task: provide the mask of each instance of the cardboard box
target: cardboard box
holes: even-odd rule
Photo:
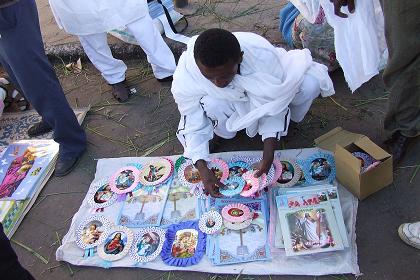
[[[318,147],[334,152],[336,164],[337,180],[358,198],[362,200],[393,182],[393,173],[392,156],[370,140],[367,136],[350,132],[342,129],[341,127],[338,127],[315,139],[315,142]],[[351,153],[357,151],[365,152],[381,163],[378,166],[362,173],[360,166],[360,160],[353,156]]]

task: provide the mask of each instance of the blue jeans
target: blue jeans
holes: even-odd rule
[[[36,5],[34,0],[20,0],[16,4],[0,9],[0,62],[14,84],[42,117],[43,121],[49,125],[54,131],[54,140],[60,144],[60,156],[67,157],[77,157],[86,149],[86,136],[84,131],[78,123],[75,115],[66,99],[60,84],[52,67],[45,54],[44,47],[41,35],[38,16]]]

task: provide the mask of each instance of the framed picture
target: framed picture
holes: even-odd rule
[[[163,183],[172,175],[174,168],[173,163],[169,159],[163,158],[159,158],[146,163],[140,171],[140,176],[139,181],[142,185],[147,186],[153,186],[158,185]]]
[[[131,192],[136,188],[138,183],[139,183],[139,174],[140,174],[138,169],[132,166],[125,166],[127,167],[123,167],[113,174],[109,182],[112,191],[118,194],[125,194]]]
[[[165,237],[165,232],[163,229],[155,227],[144,228],[139,230],[134,237],[134,242],[131,248],[130,253],[130,257],[136,262],[144,263],[145,262],[149,262],[155,259],[160,253],[162,249],[164,243]]]
[[[109,206],[113,204],[117,199],[117,195],[112,191],[110,186],[109,183],[109,178],[104,178],[93,183],[87,194],[89,206],[98,210]]]
[[[178,266],[182,267],[189,266],[196,264],[201,260],[205,253],[206,249],[206,234],[202,232],[199,228],[198,222],[193,222],[184,222],[169,226],[166,233],[166,239],[162,251],[161,256],[164,263],[171,266]]]
[[[122,226],[115,226],[110,228],[104,233],[105,239],[103,243],[98,247],[98,254],[103,260],[113,262],[111,261],[116,261],[124,257],[130,250],[134,237],[132,231],[126,227]]]
[[[301,163],[305,179],[307,184],[332,183],[335,179],[336,171],[335,166],[335,162],[334,158],[331,154],[323,153],[319,152],[319,153],[314,154],[305,160],[301,161]]]
[[[101,215],[94,215],[85,219],[77,228],[75,233],[76,237],[76,244],[82,249],[86,250],[84,256],[89,256],[93,255],[93,250],[89,250],[103,243],[106,237],[104,234],[109,228],[111,224],[105,216]]]

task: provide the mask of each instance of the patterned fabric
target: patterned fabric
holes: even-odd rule
[[[293,28],[292,37],[293,45],[297,48],[301,49],[306,48],[310,50],[314,60],[327,66],[329,71],[333,71],[337,69],[339,65],[336,59],[334,41],[334,30],[326,21],[323,9],[321,8],[314,24],[307,21],[301,14],[295,19]]]
[[[29,111],[14,113],[4,113],[0,119],[0,146],[6,146],[15,141],[20,140],[28,139],[27,131],[30,127],[36,123],[41,121],[41,118],[35,110],[29,110]],[[90,108],[84,107],[86,108],[73,109],[80,124],[82,123],[89,109]],[[51,132],[35,138],[36,139],[52,139],[53,133]]]

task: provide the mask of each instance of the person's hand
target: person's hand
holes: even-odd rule
[[[254,177],[258,178],[263,174],[265,173],[267,175],[271,167],[273,160],[274,159],[267,159],[269,160],[262,159],[257,165],[256,169],[259,170],[255,173]]]
[[[224,186],[216,177],[214,173],[207,167],[207,163],[203,160],[199,160],[195,165],[198,170],[200,174],[201,179],[203,183],[205,191],[206,194],[210,194],[213,197],[218,198],[224,196],[219,192],[219,188]]]
[[[349,16],[341,11],[341,8],[345,6],[348,6],[348,11],[349,9],[350,13],[354,13],[355,9],[355,4],[354,0],[330,0],[331,4],[332,2],[334,6],[334,14],[342,18],[346,18]]]
[[[274,158],[274,154],[275,148],[277,144],[277,139],[272,137],[264,139],[264,143],[263,158],[257,165],[256,169],[259,170],[255,173],[254,177],[259,178],[263,173],[268,174],[268,173],[270,169]]]

